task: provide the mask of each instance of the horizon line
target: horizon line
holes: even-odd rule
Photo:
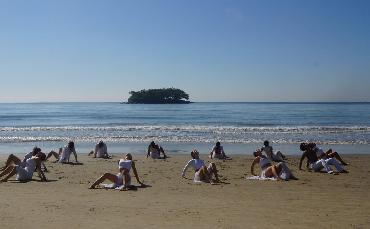
[[[362,104],[370,103],[370,101],[200,101],[194,102],[196,101],[189,101],[192,103],[237,103],[264,104],[262,103],[269,104],[349,104],[353,103]],[[0,104],[26,104],[57,103],[115,103],[126,104],[126,102],[118,101],[33,101],[31,102],[0,102]],[[155,104],[149,104],[152,105],[157,105]],[[157,104],[160,105],[164,105],[162,104]]]

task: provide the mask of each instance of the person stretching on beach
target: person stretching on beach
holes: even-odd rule
[[[59,147],[59,152],[57,153],[54,151],[52,151],[47,155],[46,160],[52,156],[54,156],[57,160],[58,163],[69,163],[69,161],[71,153],[73,153],[75,158],[75,162],[78,163],[76,150],[75,149],[74,143],[73,141],[69,141],[68,145],[64,147],[60,148]]]
[[[332,149],[327,150],[329,151],[324,152],[323,149],[320,148],[316,146],[316,143],[308,143],[308,147],[312,148],[316,153],[317,157],[320,159],[325,159],[334,158],[341,162],[342,165],[348,165],[337,152],[333,152]]]
[[[95,150],[91,151],[88,155],[88,156],[93,155],[94,158],[100,158],[111,159],[112,157],[108,154],[107,149],[107,145],[101,140],[97,145],[96,143]]]
[[[114,188],[119,187],[123,185],[123,187],[119,190],[124,191],[126,191],[131,185],[131,180],[130,171],[132,167],[133,172],[138,183],[144,186],[144,183],[141,182],[139,178],[135,164],[130,153],[127,154],[126,154],[124,159],[120,159],[118,163],[119,170],[119,174],[106,173],[104,174],[93,183],[93,184],[88,188],[93,189],[98,185],[107,180],[111,181],[114,185],[113,189]]]
[[[164,154],[163,155],[163,159],[165,159],[167,158],[167,156],[164,151],[164,149],[153,141],[149,144],[147,151],[147,159],[149,156],[153,159],[162,159],[160,156],[160,153]]]
[[[272,146],[269,145],[269,141],[265,140],[263,144],[265,145],[260,149],[267,155],[267,156],[271,161],[278,162],[282,162],[284,161],[286,157],[279,151],[278,151],[275,153],[274,154]]]
[[[251,169],[251,173],[252,175],[257,176],[254,171],[255,164],[259,164],[260,167],[262,172],[261,173],[260,177],[263,178],[275,178],[278,180],[287,180],[292,179],[297,180],[297,179],[283,161],[275,165],[272,165],[269,159],[264,155],[263,155],[261,150],[257,149],[253,154],[255,157],[254,161],[252,162]]]
[[[185,174],[187,170],[191,165],[195,171],[194,178],[194,182],[205,182],[213,184],[214,183],[213,179],[212,181],[213,174],[215,178],[215,182],[219,182],[218,173],[215,163],[210,163],[206,168],[204,161],[199,158],[199,153],[195,148],[192,152],[191,150],[191,156],[192,158],[186,165],[183,169],[182,173],[182,177],[185,178]]]
[[[301,143],[300,146],[300,150],[303,151],[299,164],[299,169],[301,170],[303,160],[307,157],[307,168],[316,172],[320,172],[323,168],[328,174],[338,174],[334,172],[330,166],[330,165],[334,165],[339,173],[348,173],[348,171],[344,170],[341,166],[338,161],[333,158],[323,159],[324,158],[319,159],[315,151],[310,144],[306,143]]]
[[[222,147],[219,141],[217,141],[215,146],[212,149],[209,154],[211,154],[208,156],[212,159],[213,158],[222,159],[226,160],[224,159],[232,159],[227,156],[226,155],[224,151],[223,146]]]
[[[16,175],[16,180],[21,181],[23,182],[32,180],[33,174],[35,170],[39,173],[38,174],[41,179],[41,181],[45,181],[47,180],[42,170],[41,169],[41,162],[45,160],[46,156],[43,152],[38,152],[37,154],[26,160],[26,162],[20,165],[12,164],[5,168],[0,174],[0,178],[4,176],[6,176],[0,181],[3,182],[7,182],[8,179],[13,176]]]
[[[31,157],[36,155],[37,153],[41,152],[41,149],[36,146],[35,146],[32,151],[25,155],[23,159],[24,160],[22,160],[13,154],[10,154],[7,159],[4,167],[0,168],[0,171],[2,171],[10,165],[12,164],[17,165],[25,164],[27,159],[31,158]],[[47,172],[47,169],[44,163],[45,162],[41,162],[42,168],[44,172]]]

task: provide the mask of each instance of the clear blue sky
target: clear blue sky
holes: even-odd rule
[[[41,1],[31,0],[0,0],[0,102],[73,101],[118,101],[127,100],[129,91],[147,88],[178,87],[189,93],[192,101],[370,101],[370,1],[364,0],[290,0],[257,0],[253,1],[213,0],[135,0],[131,1],[117,0],[98,1],[86,0]]]

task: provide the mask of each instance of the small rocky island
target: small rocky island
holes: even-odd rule
[[[128,93],[132,96],[130,96],[127,102],[129,104],[186,104],[191,103],[189,100],[189,96],[187,93],[180,89],[174,88],[164,88],[162,89],[145,89],[138,91],[131,91]]]

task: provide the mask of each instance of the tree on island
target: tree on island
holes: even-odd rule
[[[138,91],[130,91],[129,94],[131,95],[127,103],[132,104],[139,104],[137,103],[146,104],[179,104],[190,103],[188,94],[182,90],[174,88],[165,88],[161,89],[145,89]]]

